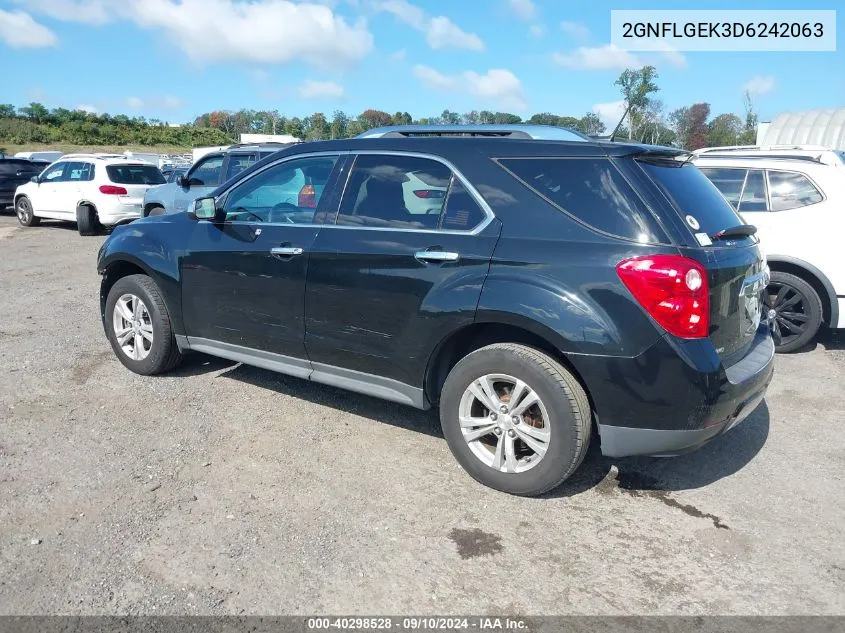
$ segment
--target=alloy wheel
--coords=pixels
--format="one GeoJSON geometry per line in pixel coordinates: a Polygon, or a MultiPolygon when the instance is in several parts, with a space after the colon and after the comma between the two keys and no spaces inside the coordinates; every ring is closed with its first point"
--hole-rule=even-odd
{"type": "Polygon", "coordinates": [[[113,329],[117,343],[126,356],[133,360],[143,360],[148,356],[152,348],[154,337],[152,322],[150,313],[143,301],[137,296],[133,294],[123,294],[118,298],[113,311],[113,329]]]}
{"type": "Polygon", "coordinates": [[[17,215],[21,224],[26,224],[31,221],[32,211],[30,203],[24,198],[20,200],[17,205],[17,215]]]}
{"type": "Polygon", "coordinates": [[[767,288],[764,299],[764,305],[775,342],[779,346],[786,345],[795,340],[805,332],[806,325],[810,318],[807,313],[808,301],[804,294],[792,286],[779,282],[771,282],[767,288]]]}
{"type": "Polygon", "coordinates": [[[535,390],[518,378],[503,374],[487,374],[476,379],[466,388],[459,405],[459,421],[462,434],[473,454],[486,465],[498,471],[508,473],[521,473],[535,467],[543,458],[549,447],[551,433],[547,409],[535,390]]]}

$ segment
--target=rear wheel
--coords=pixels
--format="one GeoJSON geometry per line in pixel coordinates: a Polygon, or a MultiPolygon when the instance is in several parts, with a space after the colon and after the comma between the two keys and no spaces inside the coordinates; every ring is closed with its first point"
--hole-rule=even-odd
{"type": "Polygon", "coordinates": [[[31,227],[36,226],[40,223],[40,219],[34,215],[34,211],[31,202],[26,196],[22,196],[17,201],[15,207],[17,216],[20,224],[27,227],[31,227]]]}
{"type": "Polygon", "coordinates": [[[90,205],[79,205],[76,210],[78,228],[80,235],[87,236],[95,235],[102,230],[102,226],[99,222],[95,208],[90,205]]]}
{"type": "Polygon", "coordinates": [[[558,486],[574,472],[585,456],[590,438],[591,413],[586,394],[576,379],[555,359],[535,349],[519,344],[501,343],[481,348],[459,361],[448,375],[441,395],[440,410],[442,428],[452,453],[465,470],[482,484],[508,493],[529,496],[539,495],[558,486]]]}
{"type": "Polygon", "coordinates": [[[773,271],[764,299],[764,308],[768,319],[772,327],[772,333],[777,353],[788,353],[799,349],[811,342],[817,333],[822,323],[823,315],[821,300],[812,286],[802,278],[785,272],[773,271]]]}

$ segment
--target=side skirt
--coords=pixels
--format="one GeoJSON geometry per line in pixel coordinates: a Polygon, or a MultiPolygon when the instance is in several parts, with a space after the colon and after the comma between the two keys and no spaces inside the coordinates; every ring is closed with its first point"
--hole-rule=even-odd
{"type": "Polygon", "coordinates": [[[177,335],[175,340],[181,351],[192,350],[297,377],[422,409],[430,408],[422,389],[391,379],[362,372],[292,357],[202,338],[177,335]]]}

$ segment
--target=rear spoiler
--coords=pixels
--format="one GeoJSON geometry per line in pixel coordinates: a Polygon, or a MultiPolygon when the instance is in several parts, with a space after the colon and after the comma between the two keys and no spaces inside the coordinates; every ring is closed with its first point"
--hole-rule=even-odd
{"type": "Polygon", "coordinates": [[[628,155],[636,160],[645,162],[658,163],[668,166],[682,166],[687,164],[695,157],[694,153],[682,149],[657,146],[643,146],[645,147],[636,148],[628,155]]]}

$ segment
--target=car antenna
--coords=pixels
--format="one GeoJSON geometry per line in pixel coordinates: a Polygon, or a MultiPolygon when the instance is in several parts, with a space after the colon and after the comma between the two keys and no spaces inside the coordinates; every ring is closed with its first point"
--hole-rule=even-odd
{"type": "Polygon", "coordinates": [[[610,142],[613,142],[616,134],[624,121],[632,105],[629,103],[626,108],[619,122],[613,131],[610,137],[610,142]]]}

